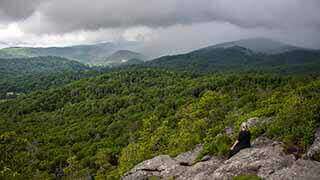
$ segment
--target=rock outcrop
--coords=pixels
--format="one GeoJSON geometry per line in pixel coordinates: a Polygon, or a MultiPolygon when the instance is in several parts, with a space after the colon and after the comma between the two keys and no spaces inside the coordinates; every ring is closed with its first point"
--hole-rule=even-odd
{"type": "Polygon", "coordinates": [[[212,173],[219,167],[223,160],[218,158],[210,158],[210,160],[202,162],[199,162],[191,166],[180,165],[179,162],[170,157],[166,155],[161,155],[151,159],[143,162],[134,167],[131,171],[124,175],[123,180],[144,180],[149,178],[147,177],[158,177],[162,179],[171,179],[182,180],[197,179],[208,176],[212,173]]]}
{"type": "Polygon", "coordinates": [[[203,148],[203,146],[199,144],[192,150],[181,154],[174,158],[167,155],[161,155],[149,160],[143,162],[139,164],[135,167],[122,178],[124,180],[141,180],[146,179],[149,177],[159,177],[164,179],[168,179],[172,178],[180,180],[196,179],[194,178],[201,173],[208,173],[212,172],[219,167],[223,160],[219,158],[215,157],[208,156],[202,161],[204,162],[199,162],[195,164],[197,158],[201,152],[203,148]]]}
{"type": "MultiPolygon", "coordinates": [[[[203,145],[198,145],[192,150],[181,154],[174,158],[167,155],[161,155],[149,160],[143,162],[134,167],[131,171],[125,174],[122,178],[124,180],[144,180],[150,177],[157,177],[161,179],[194,180],[210,180],[231,179],[235,176],[242,175],[256,175],[264,179],[277,180],[281,179],[286,180],[296,179],[300,180],[316,180],[320,179],[320,162],[314,160],[319,160],[320,150],[320,127],[316,132],[314,142],[302,159],[298,159],[292,154],[287,154],[284,148],[284,144],[281,142],[271,140],[263,136],[256,139],[252,142],[252,147],[244,149],[229,159],[224,159],[217,157],[206,155],[197,163],[197,159],[203,149],[203,145]]],[[[273,118],[251,118],[247,120],[249,128],[271,122],[273,118]]],[[[230,136],[233,134],[233,130],[230,126],[225,129],[225,134],[230,136]]]]}
{"type": "Polygon", "coordinates": [[[316,130],[314,142],[313,143],[307,152],[304,157],[304,159],[311,159],[315,160],[313,159],[319,160],[320,158],[320,128],[319,128],[316,130]]]}
{"type": "Polygon", "coordinates": [[[267,124],[271,122],[272,121],[272,117],[266,117],[262,118],[255,117],[248,119],[246,122],[249,129],[256,126],[267,124]]]}
{"type": "Polygon", "coordinates": [[[125,180],[141,180],[146,179],[153,176],[165,178],[169,178],[177,176],[183,173],[186,169],[186,167],[184,166],[179,165],[177,161],[167,155],[161,155],[151,159],[143,162],[139,164],[135,167],[122,178],[125,180]]]}
{"type": "Polygon", "coordinates": [[[281,142],[273,141],[265,137],[260,137],[252,142],[252,148],[243,149],[231,158],[226,160],[221,158],[208,156],[202,161],[195,163],[195,160],[203,146],[199,145],[194,150],[184,153],[174,158],[167,155],[162,155],[140,163],[129,172],[123,176],[122,180],[139,180],[148,179],[148,177],[158,177],[161,179],[194,180],[231,179],[235,176],[249,174],[253,174],[261,177],[264,179],[270,179],[274,180],[283,179],[320,179],[320,162],[300,159],[296,160],[294,156],[285,153],[281,142]]]}
{"type": "Polygon", "coordinates": [[[320,162],[308,160],[304,160],[300,159],[296,161],[295,161],[293,165],[289,167],[285,168],[282,169],[274,173],[268,177],[268,179],[275,180],[280,180],[278,179],[285,180],[292,180],[293,178],[299,180],[319,180],[320,178],[320,162]]]}
{"type": "Polygon", "coordinates": [[[214,171],[209,177],[203,179],[232,179],[232,177],[245,174],[255,174],[263,178],[268,178],[271,174],[284,168],[292,165],[295,160],[294,156],[285,154],[282,147],[282,144],[278,142],[274,142],[268,139],[264,138],[259,138],[252,143],[254,147],[241,150],[241,151],[231,158],[222,163],[219,168],[214,171]]]}
{"type": "Polygon", "coordinates": [[[200,144],[196,146],[193,150],[183,153],[179,155],[175,158],[174,159],[181,165],[189,166],[195,163],[197,158],[203,149],[203,145],[200,144]]]}

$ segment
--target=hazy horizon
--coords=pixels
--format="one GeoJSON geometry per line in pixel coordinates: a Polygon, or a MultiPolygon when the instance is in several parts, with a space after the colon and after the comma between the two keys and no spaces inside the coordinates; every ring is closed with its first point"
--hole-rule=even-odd
{"type": "Polygon", "coordinates": [[[0,47],[17,46],[40,47],[56,47],[98,43],[103,42],[135,41],[141,44],[139,51],[150,56],[155,56],[185,52],[202,47],[242,39],[261,37],[268,38],[297,46],[316,49],[320,49],[320,12],[320,2],[316,0],[305,1],[297,0],[267,0],[259,1],[247,0],[239,2],[228,0],[201,0],[196,2],[189,0],[175,0],[153,1],[140,0],[135,2],[126,0],[109,1],[97,0],[90,1],[80,0],[63,1],[59,0],[31,0],[27,1],[11,0],[1,0],[0,5],[0,47]]]}

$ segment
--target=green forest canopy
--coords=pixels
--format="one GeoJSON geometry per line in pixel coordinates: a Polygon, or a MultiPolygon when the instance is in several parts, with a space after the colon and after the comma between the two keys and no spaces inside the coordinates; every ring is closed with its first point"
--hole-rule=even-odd
{"type": "Polygon", "coordinates": [[[252,130],[254,138],[263,133],[273,139],[285,141],[286,145],[296,147],[303,151],[311,144],[315,128],[319,126],[320,120],[320,81],[319,76],[282,76],[266,74],[248,73],[205,74],[201,75],[148,68],[133,68],[107,73],[97,77],[79,80],[67,85],[43,91],[39,91],[0,103],[1,142],[0,149],[1,158],[0,165],[0,174],[1,178],[53,179],[59,177],[84,177],[91,175],[101,179],[118,179],[121,175],[140,162],[160,154],[169,154],[173,156],[190,149],[199,143],[204,143],[205,147],[203,154],[225,155],[232,140],[226,136],[217,136],[226,126],[234,126],[237,130],[240,123],[251,117],[272,117],[273,121],[266,127],[258,127],[252,130]]]}

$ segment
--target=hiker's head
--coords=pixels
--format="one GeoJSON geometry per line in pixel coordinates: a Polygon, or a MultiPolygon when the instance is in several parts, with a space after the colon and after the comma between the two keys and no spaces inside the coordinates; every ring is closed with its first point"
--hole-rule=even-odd
{"type": "Polygon", "coordinates": [[[248,126],[246,122],[243,122],[240,127],[241,129],[241,131],[247,131],[248,130],[248,126]]]}

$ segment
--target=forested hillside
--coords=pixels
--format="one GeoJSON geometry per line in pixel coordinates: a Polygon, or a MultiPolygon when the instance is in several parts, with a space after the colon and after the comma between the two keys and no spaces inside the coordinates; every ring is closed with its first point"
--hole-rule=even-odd
{"type": "Polygon", "coordinates": [[[50,73],[58,71],[78,71],[88,69],[88,67],[80,63],[63,58],[57,57],[45,56],[47,57],[24,58],[16,59],[0,59],[0,70],[1,76],[9,76],[13,75],[22,74],[26,75],[38,73],[50,73]]]}
{"type": "Polygon", "coordinates": [[[320,180],[320,0],[248,0],[244,1],[220,0],[65,0],[0,0],[0,180],[292,180],[320,180]]]}
{"type": "Polygon", "coordinates": [[[244,72],[249,71],[264,72],[282,74],[306,74],[319,73],[320,65],[320,50],[294,50],[277,54],[266,54],[258,53],[246,48],[238,46],[233,46],[231,47],[215,47],[217,48],[210,47],[201,49],[184,54],[169,56],[164,56],[146,63],[146,66],[166,68],[172,70],[189,71],[198,73],[217,72],[244,72]]]}
{"type": "Polygon", "coordinates": [[[227,42],[207,47],[205,49],[225,48],[234,46],[238,46],[243,47],[249,49],[254,52],[258,53],[273,54],[277,54],[291,51],[296,50],[301,50],[306,48],[304,48],[298,47],[271,39],[259,37],[254,38],[244,39],[243,39],[235,41],[227,42]]]}
{"type": "Polygon", "coordinates": [[[91,73],[96,74],[99,72],[88,71],[94,69],[80,63],[63,58],[57,57],[52,57],[47,57],[24,58],[18,59],[0,59],[0,99],[6,98],[8,93],[8,96],[13,97],[17,94],[30,92],[34,90],[47,89],[52,86],[57,86],[65,84],[74,80],[89,76],[91,73]]]}
{"type": "Polygon", "coordinates": [[[250,117],[272,117],[273,121],[270,125],[251,129],[254,137],[264,133],[272,139],[285,141],[287,148],[294,147],[303,152],[312,142],[315,129],[320,124],[320,80],[318,76],[281,76],[266,74],[247,73],[239,74],[230,73],[197,75],[190,73],[181,73],[150,68],[133,68],[107,73],[94,78],[80,80],[58,88],[33,93],[0,103],[1,142],[0,149],[1,158],[0,165],[0,177],[5,179],[9,178],[34,179],[76,178],[94,176],[98,179],[117,179],[135,165],[140,162],[160,154],[167,154],[174,155],[192,149],[197,143],[204,143],[204,149],[203,154],[225,155],[233,140],[226,136],[216,136],[228,126],[238,128],[239,124],[250,117]]]}
{"type": "Polygon", "coordinates": [[[119,43],[102,43],[86,45],[81,45],[61,47],[49,47],[45,48],[37,47],[12,47],[8,48],[0,49],[0,58],[26,58],[30,57],[49,56],[57,56],[66,58],[78,61],[85,64],[98,64],[113,53],[119,50],[126,49],[133,49],[138,46],[138,43],[129,41],[119,43]]]}

